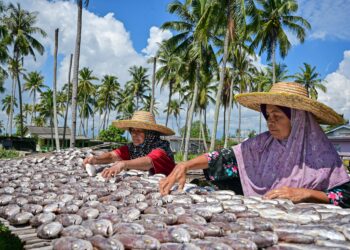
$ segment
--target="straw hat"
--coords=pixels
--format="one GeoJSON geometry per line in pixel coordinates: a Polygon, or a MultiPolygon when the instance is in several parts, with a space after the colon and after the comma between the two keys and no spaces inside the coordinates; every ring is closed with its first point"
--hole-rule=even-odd
{"type": "Polygon", "coordinates": [[[321,103],[308,97],[307,91],[305,87],[298,83],[290,82],[280,82],[275,84],[274,84],[269,92],[256,92],[240,94],[236,96],[236,100],[242,105],[249,108],[260,112],[260,104],[267,104],[283,106],[295,109],[304,110],[312,113],[315,117],[318,122],[322,124],[327,124],[334,125],[343,123],[343,118],[332,109],[324,104],[321,103]]]}
{"type": "Polygon", "coordinates": [[[136,111],[130,120],[121,120],[113,121],[112,123],[115,127],[126,130],[131,128],[135,128],[148,130],[160,132],[163,135],[174,135],[175,133],[174,131],[162,125],[156,124],[155,118],[154,117],[150,112],[144,111],[136,111]]]}

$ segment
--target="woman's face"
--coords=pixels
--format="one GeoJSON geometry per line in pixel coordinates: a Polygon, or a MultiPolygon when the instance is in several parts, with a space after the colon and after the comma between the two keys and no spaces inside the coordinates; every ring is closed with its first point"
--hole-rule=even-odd
{"type": "Polygon", "coordinates": [[[277,139],[281,140],[286,139],[288,138],[291,131],[291,123],[289,119],[283,112],[283,111],[276,106],[272,105],[266,105],[267,120],[267,124],[269,131],[274,138],[277,139]]]}
{"type": "Polygon", "coordinates": [[[131,135],[132,141],[135,146],[137,146],[143,143],[145,139],[145,131],[143,129],[131,128],[130,127],[130,131],[129,129],[131,135]]]}

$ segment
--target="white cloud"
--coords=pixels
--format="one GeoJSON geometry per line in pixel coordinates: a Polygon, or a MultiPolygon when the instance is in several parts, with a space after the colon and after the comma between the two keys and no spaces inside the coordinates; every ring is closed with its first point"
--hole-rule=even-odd
{"type": "Polygon", "coordinates": [[[150,57],[155,55],[158,50],[159,46],[159,44],[163,41],[169,39],[171,36],[172,38],[172,33],[168,30],[163,30],[157,27],[153,26],[150,30],[150,36],[148,40],[146,41],[148,42],[147,47],[142,50],[142,52],[146,54],[147,57],[150,57]]]}
{"type": "Polygon", "coordinates": [[[345,118],[348,119],[350,118],[350,50],[344,52],[344,58],[340,63],[338,68],[335,72],[328,74],[325,78],[326,83],[324,83],[327,88],[327,93],[319,92],[319,100],[333,108],[333,109],[339,113],[344,114],[345,118]]]}
{"type": "MultiPolygon", "coordinates": [[[[80,68],[85,67],[90,67],[93,71],[95,75],[101,78],[106,74],[113,74],[117,76],[122,84],[129,79],[128,68],[133,65],[146,65],[145,58],[136,52],[132,44],[129,33],[125,29],[124,24],[115,18],[113,13],[109,13],[102,17],[100,17],[84,9],[83,14],[82,37],[81,43],[80,68]]],[[[48,53],[52,57],[54,46],[54,30],[59,27],[59,47],[58,49],[59,55],[64,58],[59,62],[58,75],[58,85],[61,86],[67,82],[70,53],[74,53],[76,34],[76,20],[77,10],[75,2],[63,1],[50,2],[43,0],[21,0],[21,6],[30,11],[37,11],[38,15],[38,20],[37,25],[46,31],[48,35],[46,39],[40,39],[46,48],[45,56],[39,56],[36,63],[30,58],[26,59],[28,70],[40,69],[47,61],[48,53]]]]}
{"type": "Polygon", "coordinates": [[[316,39],[325,39],[328,37],[336,38],[346,40],[350,40],[350,31],[349,27],[350,19],[350,5],[348,0],[339,0],[335,1],[331,0],[324,0],[320,1],[312,0],[299,0],[299,11],[298,15],[300,15],[310,22],[312,28],[311,32],[310,37],[316,39]]]}

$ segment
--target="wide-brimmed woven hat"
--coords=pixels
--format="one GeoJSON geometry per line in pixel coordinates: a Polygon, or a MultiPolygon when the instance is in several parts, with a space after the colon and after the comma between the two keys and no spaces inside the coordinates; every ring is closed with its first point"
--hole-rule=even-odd
{"type": "Polygon", "coordinates": [[[175,132],[169,128],[165,126],[157,124],[156,123],[154,116],[149,112],[145,111],[136,111],[130,120],[117,120],[112,122],[113,125],[118,128],[128,130],[126,129],[135,128],[156,131],[166,136],[175,134],[175,132]]]}
{"type": "Polygon", "coordinates": [[[344,119],[331,108],[326,105],[308,97],[307,91],[305,87],[298,83],[290,82],[281,82],[273,84],[273,85],[269,92],[255,92],[240,94],[235,97],[238,102],[242,105],[253,110],[260,111],[260,104],[268,104],[282,106],[291,108],[295,109],[304,110],[312,113],[315,117],[318,122],[322,124],[326,124],[335,125],[343,123],[344,119]]]}

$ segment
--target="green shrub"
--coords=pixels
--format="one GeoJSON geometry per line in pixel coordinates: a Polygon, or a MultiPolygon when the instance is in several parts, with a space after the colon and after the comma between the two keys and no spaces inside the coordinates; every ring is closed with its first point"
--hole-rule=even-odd
{"type": "Polygon", "coordinates": [[[105,130],[100,131],[98,138],[99,139],[105,142],[116,142],[125,143],[126,141],[125,137],[121,136],[124,134],[124,130],[119,129],[111,125],[105,130]]]}
{"type": "MultiPolygon", "coordinates": [[[[174,156],[175,161],[176,163],[184,161],[183,160],[183,154],[179,152],[177,152],[174,156]]],[[[190,160],[202,154],[189,154],[188,156],[188,160],[190,160]]]]}
{"type": "Polygon", "coordinates": [[[0,249],[3,250],[18,250],[23,249],[23,244],[19,238],[11,233],[7,227],[5,227],[0,221],[0,249]]]}
{"type": "Polygon", "coordinates": [[[0,159],[5,158],[14,158],[19,157],[19,153],[17,151],[13,150],[0,149],[0,159]]]}

